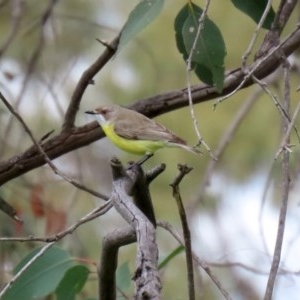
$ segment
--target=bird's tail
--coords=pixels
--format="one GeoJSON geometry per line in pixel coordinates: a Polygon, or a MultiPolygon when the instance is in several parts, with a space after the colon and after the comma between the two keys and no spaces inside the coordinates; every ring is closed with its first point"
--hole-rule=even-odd
{"type": "Polygon", "coordinates": [[[190,152],[191,152],[198,155],[203,155],[203,153],[196,147],[198,146],[192,147],[185,144],[177,143],[175,143],[170,142],[167,144],[171,147],[178,147],[190,152]]]}

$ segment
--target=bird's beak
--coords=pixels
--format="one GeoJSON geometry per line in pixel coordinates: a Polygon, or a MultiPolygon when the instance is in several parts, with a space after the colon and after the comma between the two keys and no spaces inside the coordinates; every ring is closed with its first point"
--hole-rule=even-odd
{"type": "Polygon", "coordinates": [[[85,111],[86,114],[93,114],[93,115],[97,113],[94,111],[85,111]]]}

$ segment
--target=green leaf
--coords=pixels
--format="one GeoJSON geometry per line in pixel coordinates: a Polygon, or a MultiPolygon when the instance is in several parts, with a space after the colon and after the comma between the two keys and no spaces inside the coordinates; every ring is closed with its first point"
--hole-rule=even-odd
{"type": "Polygon", "coordinates": [[[82,265],[76,265],[68,270],[65,274],[63,278],[60,282],[59,285],[56,290],[57,300],[75,300],[75,296],[81,291],[88,278],[89,273],[90,273],[88,268],[86,266],[82,265]]]}
{"type": "Polygon", "coordinates": [[[128,262],[123,263],[120,267],[118,267],[116,274],[116,282],[119,289],[123,291],[127,290],[130,286],[131,280],[131,276],[128,264],[128,262]]]}
{"type": "Polygon", "coordinates": [[[184,247],[183,246],[179,246],[176,248],[160,262],[158,268],[159,270],[163,268],[175,257],[179,254],[184,251],[184,247]]]}
{"type": "Polygon", "coordinates": [[[156,18],[159,14],[162,9],[164,4],[164,0],[141,0],[140,2],[134,9],[130,14],[122,30],[120,39],[118,47],[118,51],[123,48],[126,44],[140,32],[156,18]]]}
{"type": "Polygon", "coordinates": [[[203,10],[195,4],[191,3],[184,6],[176,17],[174,26],[176,35],[177,48],[182,53],[184,60],[187,60],[192,50],[192,64],[191,66],[200,80],[210,85],[215,84],[218,92],[221,92],[223,88],[224,78],[224,61],[226,54],[225,42],[219,29],[207,16],[204,18],[203,27],[197,42],[194,46],[199,25],[199,20],[202,14],[203,10]]]}
{"type": "MultiPolygon", "coordinates": [[[[40,257],[31,264],[12,284],[10,288],[6,291],[1,300],[12,300],[19,299],[26,300],[39,299],[53,292],[54,291],[68,269],[74,265],[73,260],[67,252],[57,247],[53,246],[40,257]]],[[[28,261],[40,251],[40,247],[30,253],[14,268],[14,275],[25,266],[28,261]]]]}
{"type": "MultiPolygon", "coordinates": [[[[235,7],[243,12],[247,15],[258,24],[262,16],[267,5],[268,0],[231,0],[233,4],[235,7]]],[[[267,29],[271,29],[272,22],[274,21],[275,16],[275,12],[272,7],[271,7],[265,20],[262,26],[263,28],[267,29]]]]}

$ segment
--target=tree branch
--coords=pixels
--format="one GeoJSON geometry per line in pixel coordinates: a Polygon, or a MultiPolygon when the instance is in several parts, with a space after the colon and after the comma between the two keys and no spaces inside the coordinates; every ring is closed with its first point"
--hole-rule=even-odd
{"type": "MultiPolygon", "coordinates": [[[[43,148],[49,158],[53,159],[74,150],[87,145],[105,136],[96,121],[81,127],[73,127],[63,131],[57,135],[41,144],[43,148]]],[[[186,88],[179,90],[154,96],[143,100],[138,101],[131,107],[149,117],[153,117],[184,107],[188,105],[188,96],[186,88]]],[[[247,68],[250,70],[256,68],[253,74],[256,78],[261,79],[269,75],[280,66],[281,62],[282,53],[287,57],[297,49],[300,45],[300,29],[299,25],[294,32],[288,37],[273,51],[269,51],[267,55],[259,60],[259,64],[258,68],[256,61],[247,68]]],[[[0,163],[0,185],[27,172],[44,164],[45,160],[36,147],[32,147],[25,151],[15,156],[4,162],[0,163]]],[[[191,89],[194,104],[204,102],[229,93],[238,87],[243,82],[245,75],[242,69],[241,68],[227,72],[225,79],[223,94],[218,94],[215,87],[208,86],[204,84],[195,85],[191,89]]],[[[253,80],[250,76],[243,84],[240,88],[244,88],[253,84],[253,80]]]]}
{"type": "Polygon", "coordinates": [[[282,0],[280,4],[274,21],[272,25],[272,27],[270,31],[268,31],[260,48],[256,54],[255,57],[257,58],[263,56],[273,47],[279,43],[279,37],[282,32],[294,9],[298,1],[297,0],[285,1],[287,0],[282,0]]]}
{"type": "MultiPolygon", "coordinates": [[[[210,268],[206,262],[202,260],[193,252],[193,258],[197,265],[203,269],[204,271],[210,278],[226,300],[232,300],[232,299],[229,294],[222,285],[221,281],[213,274],[210,268]]],[[[179,235],[169,223],[165,222],[159,222],[158,225],[168,231],[178,242],[180,244],[184,246],[184,242],[180,235],[179,235]]]]}
{"type": "Polygon", "coordinates": [[[135,184],[137,183],[136,179],[139,174],[138,170],[135,170],[135,166],[132,167],[125,172],[121,164],[118,160],[115,159],[110,162],[113,170],[113,189],[111,198],[116,209],[120,214],[135,230],[137,241],[137,269],[135,273],[134,278],[136,284],[135,295],[135,299],[160,299],[161,284],[157,267],[158,261],[158,249],[156,243],[156,231],[154,226],[149,220],[133,202],[133,198],[128,195],[134,195],[135,184]]]}
{"type": "Polygon", "coordinates": [[[118,252],[120,247],[130,244],[136,241],[136,236],[135,232],[131,226],[129,226],[126,228],[118,229],[108,234],[103,238],[102,245],[102,252],[99,266],[98,270],[99,278],[99,299],[104,300],[116,300],[116,274],[118,258],[118,252]]]}
{"type": "Polygon", "coordinates": [[[119,42],[119,36],[118,36],[108,45],[107,45],[105,50],[99,58],[83,73],[72,95],[71,100],[67,109],[63,126],[63,132],[68,130],[74,126],[76,115],[79,109],[80,102],[85,91],[88,85],[92,82],[93,78],[106,64],[112,57],[115,53],[119,42]]]}
{"type": "Polygon", "coordinates": [[[15,242],[35,242],[39,241],[48,243],[51,242],[56,242],[60,240],[66,236],[71,234],[78,228],[84,224],[93,220],[107,213],[112,207],[112,203],[109,201],[102,205],[100,206],[90,212],[78,220],[67,228],[60,232],[54,234],[50,236],[42,237],[31,236],[27,237],[0,237],[0,241],[2,242],[6,241],[15,242]]]}
{"type": "MultiPolygon", "coordinates": [[[[278,222],[278,226],[276,239],[274,252],[272,262],[271,268],[264,297],[264,300],[271,300],[273,297],[274,288],[280,262],[283,244],[283,240],[285,228],[290,186],[290,158],[289,143],[290,139],[288,138],[286,139],[287,145],[283,148],[282,165],[282,190],[280,210],[278,222]]],[[[286,59],[284,64],[285,70],[285,76],[284,99],[283,99],[285,111],[289,112],[291,99],[290,94],[290,67],[286,59]]],[[[283,131],[284,136],[289,129],[289,121],[286,117],[282,117],[283,131]]]]}
{"type": "Polygon", "coordinates": [[[187,269],[188,281],[189,300],[194,300],[195,298],[194,276],[193,265],[192,251],[191,238],[190,230],[188,224],[185,209],[183,205],[182,200],[180,193],[179,185],[182,180],[192,169],[186,165],[180,165],[179,163],[178,168],[179,172],[172,183],[170,184],[172,188],[173,192],[173,196],[176,201],[181,221],[184,237],[187,269]]]}

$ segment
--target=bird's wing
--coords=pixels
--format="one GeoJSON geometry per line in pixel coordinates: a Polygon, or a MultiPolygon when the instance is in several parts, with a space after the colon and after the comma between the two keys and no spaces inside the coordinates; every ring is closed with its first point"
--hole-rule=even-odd
{"type": "Polygon", "coordinates": [[[165,127],[148,118],[141,114],[134,112],[135,113],[130,115],[125,118],[119,118],[114,127],[115,132],[119,135],[123,137],[128,139],[143,140],[153,140],[170,142],[182,144],[186,144],[186,142],[177,136],[165,127]]]}

